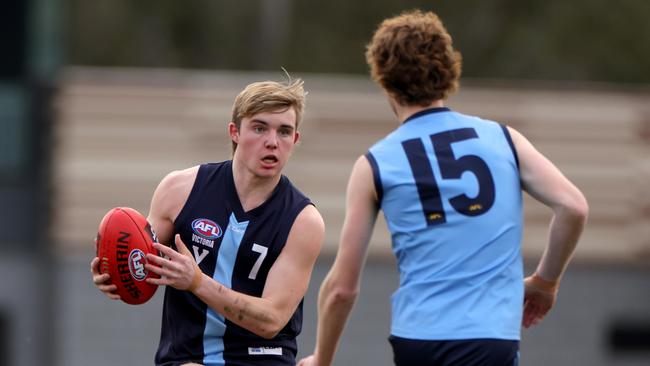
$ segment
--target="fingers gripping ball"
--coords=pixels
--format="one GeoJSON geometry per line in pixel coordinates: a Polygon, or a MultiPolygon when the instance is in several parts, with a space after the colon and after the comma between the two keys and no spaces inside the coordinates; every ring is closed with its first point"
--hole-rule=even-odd
{"type": "Polygon", "coordinates": [[[157,240],[146,218],[134,209],[126,207],[118,207],[110,210],[104,217],[99,226],[96,244],[97,255],[100,259],[99,269],[100,273],[109,273],[111,282],[117,286],[117,292],[123,301],[129,304],[141,304],[149,300],[155,293],[158,286],[148,283],[144,280],[149,277],[160,278],[154,273],[148,272],[145,268],[147,253],[159,254],[152,246],[157,240]]]}

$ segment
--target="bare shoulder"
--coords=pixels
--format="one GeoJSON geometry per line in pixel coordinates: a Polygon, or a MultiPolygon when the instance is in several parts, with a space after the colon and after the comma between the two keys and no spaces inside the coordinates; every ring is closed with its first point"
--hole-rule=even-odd
{"type": "Polygon", "coordinates": [[[308,204],[298,215],[294,223],[294,228],[298,227],[299,229],[314,230],[324,232],[325,228],[324,221],[320,213],[314,205],[308,204]]]}
{"type": "Polygon", "coordinates": [[[348,181],[346,202],[350,204],[354,202],[354,205],[358,205],[361,202],[376,202],[378,199],[378,194],[376,190],[375,178],[371,164],[367,156],[361,155],[356,161],[353,167],[348,181]]]}
{"type": "Polygon", "coordinates": [[[303,208],[296,218],[291,228],[284,252],[297,254],[301,257],[314,259],[320,251],[324,240],[325,232],[325,226],[323,218],[315,206],[310,204],[303,208]]]}
{"type": "Polygon", "coordinates": [[[534,147],[532,143],[520,133],[514,129],[509,127],[512,139],[517,151],[519,161],[520,177],[522,188],[537,200],[550,207],[571,207],[572,209],[585,211],[586,202],[580,190],[562,173],[558,167],[534,147]]]}
{"type": "Polygon", "coordinates": [[[174,191],[177,195],[186,191],[188,195],[195,181],[199,166],[194,166],[186,169],[173,171],[167,174],[161,181],[158,187],[158,189],[174,191]]]}
{"type": "Polygon", "coordinates": [[[506,126],[510,135],[511,139],[512,139],[514,144],[518,149],[524,147],[523,145],[530,145],[530,143],[526,137],[517,130],[514,128],[510,126],[506,126]]]}
{"type": "Polygon", "coordinates": [[[351,174],[351,178],[361,179],[365,180],[373,177],[373,173],[370,161],[369,161],[367,156],[362,155],[357,158],[354,164],[351,174]]]}
{"type": "Polygon", "coordinates": [[[154,194],[154,200],[161,200],[164,202],[164,206],[170,209],[168,212],[172,213],[172,216],[175,216],[186,201],[193,187],[199,169],[198,165],[190,168],[170,172],[162,179],[154,194]]]}
{"type": "Polygon", "coordinates": [[[547,160],[543,156],[524,135],[512,127],[508,126],[508,130],[518,156],[522,177],[525,181],[528,170],[537,166],[539,160],[547,160]]]}
{"type": "Polygon", "coordinates": [[[158,227],[165,223],[172,223],[180,211],[187,200],[192,189],[198,170],[198,166],[170,172],[159,183],[153,195],[148,218],[152,224],[156,223],[155,227],[161,232],[167,231],[158,227]]]}

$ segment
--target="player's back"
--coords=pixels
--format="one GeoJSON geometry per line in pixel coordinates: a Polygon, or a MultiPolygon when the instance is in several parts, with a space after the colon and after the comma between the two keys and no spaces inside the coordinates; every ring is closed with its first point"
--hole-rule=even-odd
{"type": "Polygon", "coordinates": [[[494,122],[461,114],[445,108],[434,108],[417,113],[392,133],[372,147],[367,155],[373,169],[376,188],[392,239],[400,273],[400,287],[393,296],[392,334],[403,338],[422,339],[459,339],[482,338],[519,339],[523,293],[520,247],[522,224],[522,202],[516,154],[506,127],[494,122]]]}

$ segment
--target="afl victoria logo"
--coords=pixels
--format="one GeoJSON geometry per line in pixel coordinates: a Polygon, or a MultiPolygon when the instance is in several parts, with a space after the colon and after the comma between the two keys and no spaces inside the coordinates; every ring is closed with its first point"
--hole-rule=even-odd
{"type": "Polygon", "coordinates": [[[144,266],[146,262],[145,253],[139,249],[133,249],[129,255],[129,261],[128,261],[130,273],[135,280],[140,281],[144,280],[147,276],[147,272],[144,266]]]}
{"type": "Polygon", "coordinates": [[[199,219],[195,219],[192,223],[192,228],[195,233],[200,236],[206,239],[215,239],[221,237],[223,232],[219,225],[213,221],[208,219],[201,218],[199,219]]]}

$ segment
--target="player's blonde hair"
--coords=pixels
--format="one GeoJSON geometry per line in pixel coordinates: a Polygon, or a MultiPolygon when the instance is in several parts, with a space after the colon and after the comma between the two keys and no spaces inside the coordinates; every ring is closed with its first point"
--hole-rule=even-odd
{"type": "MultiPolygon", "coordinates": [[[[304,82],[300,79],[293,79],[289,77],[286,82],[265,81],[252,83],[247,86],[239,93],[235,99],[232,110],[232,121],[238,129],[241,127],[241,122],[243,118],[250,117],[257,114],[270,111],[283,111],[290,108],[294,109],[296,117],[296,131],[302,118],[307,94],[303,87],[304,82]]],[[[235,151],[237,144],[232,140],[232,150],[235,151]]]]}
{"type": "Polygon", "coordinates": [[[391,96],[400,104],[425,106],[438,99],[444,99],[456,90],[461,72],[461,55],[452,46],[452,39],[437,15],[432,12],[423,13],[417,9],[385,20],[380,24],[366,50],[366,59],[370,69],[371,77],[391,96]]]}

